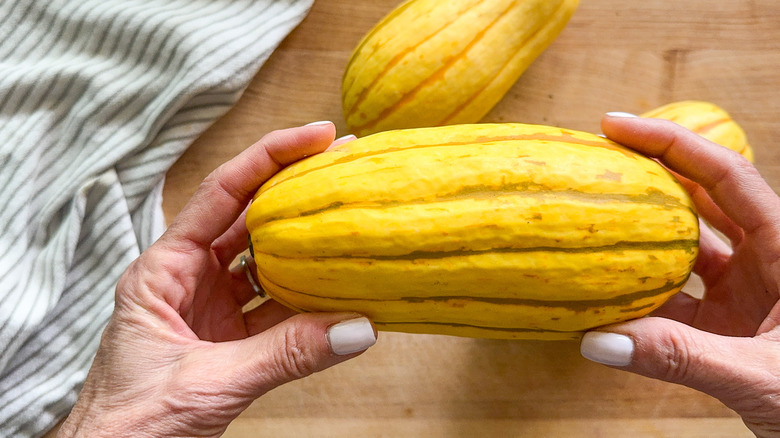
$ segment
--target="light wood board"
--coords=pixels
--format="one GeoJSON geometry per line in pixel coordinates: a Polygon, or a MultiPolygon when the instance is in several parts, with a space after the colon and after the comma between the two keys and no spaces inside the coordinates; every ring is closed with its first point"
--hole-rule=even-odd
{"type": "MultiPolygon", "coordinates": [[[[413,437],[515,436],[520,437],[752,437],[737,416],[718,401],[690,389],[628,374],[591,363],[580,357],[576,343],[519,342],[465,339],[438,336],[380,333],[379,343],[359,358],[306,379],[277,388],[252,405],[228,430],[227,437],[413,437]]],[[[669,102],[686,99],[707,100],[721,105],[745,128],[756,153],[757,166],[771,185],[780,189],[780,149],[775,147],[780,128],[780,4],[777,0],[582,0],[579,10],[563,33],[523,76],[484,121],[543,123],[598,133],[601,114],[617,110],[640,113],[669,102]]],[[[341,136],[347,133],[340,108],[340,81],[349,55],[362,36],[400,1],[394,0],[317,0],[309,16],[281,45],[253,81],[236,107],[209,129],[170,170],[164,192],[166,218],[172,219],[208,173],[272,130],[320,120],[333,120],[341,136]]],[[[701,292],[696,283],[689,290],[701,292]]]]}

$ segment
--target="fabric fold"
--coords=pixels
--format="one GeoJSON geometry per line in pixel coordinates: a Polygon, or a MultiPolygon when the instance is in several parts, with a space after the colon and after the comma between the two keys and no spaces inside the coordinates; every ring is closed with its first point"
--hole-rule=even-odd
{"type": "Polygon", "coordinates": [[[165,173],[189,145],[235,102],[274,49],[307,14],[314,0],[174,0],[167,2],[140,0],[14,0],[0,3],[0,237],[0,436],[40,437],[72,408],[113,306],[114,287],[124,268],[163,232],[162,189],[165,173]]]}

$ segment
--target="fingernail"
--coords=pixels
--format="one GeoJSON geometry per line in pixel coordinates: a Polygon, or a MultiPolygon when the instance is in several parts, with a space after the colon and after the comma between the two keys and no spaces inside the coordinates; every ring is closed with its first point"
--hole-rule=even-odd
{"type": "Polygon", "coordinates": [[[585,334],[581,342],[580,351],[582,356],[592,361],[603,364],[613,366],[628,366],[631,362],[634,350],[634,344],[632,339],[627,336],[615,333],[592,331],[585,334]]]}
{"type": "Polygon", "coordinates": [[[332,124],[332,122],[330,121],[316,121],[307,124],[304,126],[314,126],[321,125],[332,124]]]}
{"type": "Polygon", "coordinates": [[[357,138],[356,136],[352,134],[349,134],[338,138],[335,140],[333,141],[349,141],[354,140],[357,138]]]}
{"type": "Polygon", "coordinates": [[[606,115],[611,117],[630,118],[637,118],[638,116],[634,114],[626,112],[621,112],[617,111],[619,112],[610,112],[606,113],[606,115]]]}
{"type": "Polygon", "coordinates": [[[376,335],[370,321],[364,317],[348,320],[335,324],[328,328],[327,335],[327,339],[334,354],[341,355],[345,355],[365,350],[376,343],[376,335]]]}

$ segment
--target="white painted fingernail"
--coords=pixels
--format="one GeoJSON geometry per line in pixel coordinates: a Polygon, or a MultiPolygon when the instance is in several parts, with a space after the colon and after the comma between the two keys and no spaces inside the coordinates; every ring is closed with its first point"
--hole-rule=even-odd
{"type": "Polygon", "coordinates": [[[333,141],[342,141],[346,142],[347,141],[351,141],[357,139],[357,137],[356,136],[352,134],[349,134],[338,138],[335,140],[333,141]]]}
{"type": "Polygon", "coordinates": [[[613,366],[626,366],[630,364],[632,360],[634,349],[634,344],[632,339],[627,336],[615,333],[592,331],[585,334],[581,342],[580,351],[583,357],[592,361],[603,364],[613,366]]]}
{"type": "Polygon", "coordinates": [[[332,122],[330,121],[316,121],[307,124],[304,126],[316,126],[321,125],[332,124],[332,122]]]}
{"type": "Polygon", "coordinates": [[[610,117],[631,118],[637,118],[638,116],[634,114],[626,112],[609,112],[605,114],[610,117]]]}
{"type": "Polygon", "coordinates": [[[376,335],[370,321],[364,317],[348,320],[335,324],[328,328],[327,335],[327,339],[334,354],[341,355],[345,355],[365,350],[376,343],[376,335]]]}

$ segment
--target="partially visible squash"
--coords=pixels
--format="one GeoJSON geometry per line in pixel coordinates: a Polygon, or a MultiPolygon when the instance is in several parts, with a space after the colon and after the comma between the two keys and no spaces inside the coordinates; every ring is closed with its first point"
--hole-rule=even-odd
{"type": "Polygon", "coordinates": [[[563,29],[577,8],[579,0],[409,0],[400,5],[377,24],[357,46],[346,67],[342,85],[342,100],[345,119],[350,131],[359,136],[392,129],[478,122],[505,94],[532,62],[547,48],[563,29]]]}
{"type": "Polygon", "coordinates": [[[738,152],[753,163],[754,155],[744,130],[724,109],[710,102],[689,100],[671,103],[642,114],[643,117],[667,119],[675,122],[708,139],[713,142],[738,152]]]}

